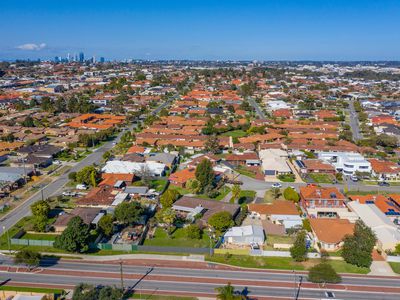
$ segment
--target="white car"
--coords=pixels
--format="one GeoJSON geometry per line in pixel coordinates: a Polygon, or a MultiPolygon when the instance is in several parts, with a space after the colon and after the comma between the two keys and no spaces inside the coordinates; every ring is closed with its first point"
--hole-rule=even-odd
{"type": "Polygon", "coordinates": [[[273,185],[272,183],[272,188],[282,188],[282,184],[278,183],[274,183],[273,185]]]}

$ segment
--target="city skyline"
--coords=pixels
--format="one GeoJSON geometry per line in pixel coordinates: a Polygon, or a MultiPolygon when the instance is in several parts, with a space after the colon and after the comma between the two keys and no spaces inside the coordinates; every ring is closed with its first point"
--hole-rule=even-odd
{"type": "Polygon", "coordinates": [[[244,3],[237,1],[222,1],[215,3],[211,1],[186,3],[181,1],[135,3],[123,1],[112,3],[101,1],[80,3],[76,1],[54,4],[49,1],[19,1],[17,6],[14,2],[0,4],[0,17],[7,26],[0,44],[0,60],[27,59],[38,59],[53,60],[55,56],[65,57],[67,53],[73,54],[83,52],[96,57],[103,56],[110,60],[139,59],[160,60],[176,59],[201,60],[337,60],[341,61],[368,60],[399,60],[400,46],[398,29],[400,25],[398,13],[400,5],[394,1],[385,1],[377,3],[373,1],[309,1],[252,1],[244,3]]]}

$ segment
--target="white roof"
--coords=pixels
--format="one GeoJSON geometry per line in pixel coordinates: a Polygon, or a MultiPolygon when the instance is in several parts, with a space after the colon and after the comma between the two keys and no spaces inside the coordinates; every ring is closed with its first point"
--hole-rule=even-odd
{"type": "Polygon", "coordinates": [[[152,174],[161,174],[165,169],[165,164],[149,161],[144,163],[138,162],[123,161],[118,160],[108,161],[101,171],[108,173],[136,174],[140,173],[143,169],[147,167],[152,174]]]}
{"type": "Polygon", "coordinates": [[[232,237],[251,236],[256,235],[263,236],[263,229],[261,226],[253,225],[246,225],[248,226],[233,227],[228,230],[224,235],[226,237],[232,237]]]}
{"type": "Polygon", "coordinates": [[[381,211],[377,208],[375,204],[361,204],[357,201],[352,201],[347,204],[349,208],[353,210],[365,224],[369,227],[374,231],[376,235],[378,240],[382,242],[382,244],[395,244],[400,243],[400,232],[397,228],[395,224],[381,211]]]}
{"type": "Polygon", "coordinates": [[[263,170],[277,170],[275,171],[286,173],[291,172],[291,170],[286,161],[286,159],[288,155],[286,151],[279,149],[265,149],[267,150],[262,150],[258,153],[262,161],[262,166],[263,170]]]}

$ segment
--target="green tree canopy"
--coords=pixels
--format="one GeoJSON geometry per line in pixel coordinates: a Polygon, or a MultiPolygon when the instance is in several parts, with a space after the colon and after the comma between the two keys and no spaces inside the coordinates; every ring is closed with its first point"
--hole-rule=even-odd
{"type": "Polygon", "coordinates": [[[107,214],[100,218],[98,225],[101,230],[105,236],[110,236],[113,232],[113,227],[114,227],[113,223],[114,219],[112,215],[107,214]]]}
{"type": "Polygon", "coordinates": [[[212,185],[215,177],[211,161],[207,159],[203,159],[198,165],[196,168],[195,175],[200,184],[200,190],[203,191],[205,187],[210,186],[212,185]]]}
{"type": "Polygon", "coordinates": [[[284,190],[283,195],[286,200],[288,200],[292,201],[296,203],[300,200],[300,196],[299,195],[293,188],[289,187],[288,187],[284,190]]]}
{"type": "Polygon", "coordinates": [[[46,230],[46,228],[48,221],[48,215],[50,211],[50,207],[46,200],[41,200],[31,205],[31,210],[34,217],[34,229],[37,231],[42,232],[46,230]]]}
{"type": "Polygon", "coordinates": [[[306,231],[302,230],[297,233],[295,241],[293,245],[290,249],[290,252],[293,259],[298,262],[305,261],[307,258],[306,236],[306,231]]]}
{"type": "Polygon", "coordinates": [[[195,224],[191,224],[186,227],[185,226],[185,230],[186,236],[190,239],[201,239],[202,233],[202,232],[199,226],[195,224]]]}
{"type": "Polygon", "coordinates": [[[90,230],[88,225],[84,223],[82,219],[78,216],[74,216],[68,223],[67,227],[60,236],[57,236],[54,243],[54,247],[65,250],[69,252],[86,252],[89,248],[89,244],[90,230]]]}
{"type": "Polygon", "coordinates": [[[216,298],[220,300],[237,300],[246,299],[246,296],[242,294],[239,294],[235,292],[235,288],[232,286],[230,282],[228,282],[228,284],[224,286],[215,288],[215,290],[217,293],[217,294],[216,298]]]}
{"type": "Polygon", "coordinates": [[[72,300],[118,300],[122,299],[123,295],[123,291],[119,288],[107,286],[96,287],[92,285],[84,283],[81,283],[76,286],[74,290],[72,300]]]}
{"type": "Polygon", "coordinates": [[[333,268],[329,263],[324,262],[319,264],[318,264],[309,269],[308,280],[314,283],[340,283],[341,281],[341,277],[333,268]]]}
{"type": "Polygon", "coordinates": [[[14,261],[17,264],[21,264],[26,265],[30,269],[39,265],[41,257],[41,254],[35,251],[34,251],[27,249],[23,249],[25,250],[18,251],[15,256],[14,261]]]}
{"type": "Polygon", "coordinates": [[[177,200],[179,196],[179,192],[175,190],[171,189],[168,189],[162,194],[160,198],[160,202],[163,208],[168,208],[172,207],[173,203],[177,200]]]}
{"type": "Polygon", "coordinates": [[[97,186],[97,183],[100,179],[100,175],[97,169],[93,166],[86,166],[76,173],[76,182],[83,184],[94,186],[97,186]]]}
{"type": "Polygon", "coordinates": [[[372,260],[372,252],[374,247],[376,243],[376,237],[372,230],[361,221],[359,219],[355,224],[354,231],[353,235],[348,235],[344,238],[344,242],[342,250],[342,256],[346,262],[361,267],[370,267],[372,260]]]}
{"type": "Polygon", "coordinates": [[[216,213],[209,218],[208,223],[211,226],[215,229],[218,235],[222,234],[224,232],[232,226],[235,225],[233,221],[232,216],[229,212],[225,211],[221,211],[216,213]]]}
{"type": "Polygon", "coordinates": [[[115,209],[114,215],[117,221],[125,225],[132,224],[138,222],[143,212],[143,208],[141,206],[139,202],[123,202],[118,205],[115,209]]]}

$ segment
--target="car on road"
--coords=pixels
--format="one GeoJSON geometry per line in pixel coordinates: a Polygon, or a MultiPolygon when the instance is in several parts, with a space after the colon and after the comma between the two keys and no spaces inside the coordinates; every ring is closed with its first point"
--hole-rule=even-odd
{"type": "Polygon", "coordinates": [[[390,186],[390,184],[388,182],[382,181],[377,183],[379,184],[377,185],[382,186],[390,186]]]}
{"type": "Polygon", "coordinates": [[[357,182],[359,179],[358,180],[358,176],[354,175],[351,175],[350,178],[353,182],[357,182]]]}
{"type": "Polygon", "coordinates": [[[282,184],[280,183],[274,183],[273,185],[272,183],[272,188],[282,188],[282,184]]]}

